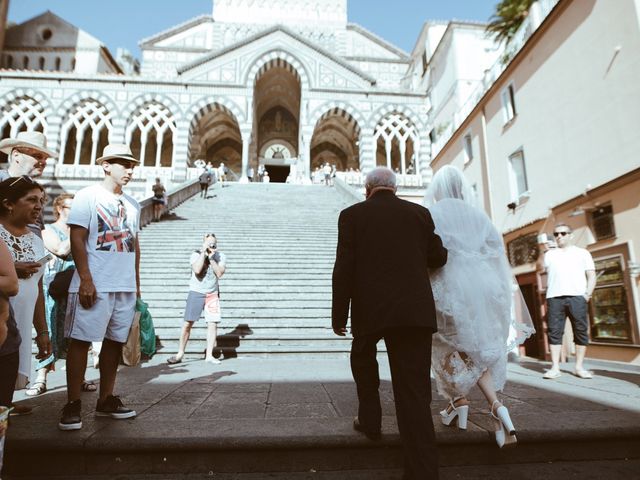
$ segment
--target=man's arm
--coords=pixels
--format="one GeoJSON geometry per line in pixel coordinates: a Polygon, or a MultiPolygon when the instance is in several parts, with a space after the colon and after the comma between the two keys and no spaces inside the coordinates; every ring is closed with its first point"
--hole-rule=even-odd
{"type": "Polygon", "coordinates": [[[97,299],[97,295],[95,287],[89,267],[88,256],[86,249],[86,243],[90,232],[86,228],[76,225],[71,224],[70,229],[71,251],[80,280],[78,295],[79,301],[83,308],[87,309],[91,308],[97,299]]]}
{"type": "Polygon", "coordinates": [[[11,297],[17,295],[18,291],[18,277],[14,265],[13,259],[9,250],[5,243],[0,240],[0,295],[7,297],[11,297]]]}
{"type": "Polygon", "coordinates": [[[138,236],[136,234],[135,245],[135,270],[136,286],[137,298],[141,298],[141,292],[140,271],[140,264],[141,254],[139,240],[138,236]]]}
{"type": "Polygon", "coordinates": [[[447,261],[448,255],[447,249],[443,246],[441,238],[435,232],[435,226],[430,213],[427,210],[427,238],[429,247],[427,251],[427,267],[432,268],[439,268],[445,265],[447,261]]]}
{"type": "Polygon", "coordinates": [[[595,270],[588,270],[584,273],[586,273],[587,281],[587,289],[584,296],[586,301],[590,301],[596,284],[596,274],[595,270]]]}
{"type": "Polygon", "coordinates": [[[354,279],[355,265],[355,247],[353,227],[347,219],[347,215],[344,210],[340,215],[338,223],[338,239],[336,257],[333,273],[332,282],[332,325],[335,335],[345,336],[346,332],[346,327],[348,319],[349,306],[352,298],[352,287],[354,279]]]}
{"type": "Polygon", "coordinates": [[[214,256],[215,255],[211,255],[209,258],[210,262],[210,265],[214,273],[218,279],[222,277],[224,274],[226,270],[226,263],[223,261],[219,262],[219,263],[215,261],[214,256]]]}

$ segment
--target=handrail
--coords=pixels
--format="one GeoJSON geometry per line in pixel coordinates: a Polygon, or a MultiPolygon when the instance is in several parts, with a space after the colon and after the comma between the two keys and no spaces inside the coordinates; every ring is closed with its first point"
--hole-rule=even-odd
{"type": "MultiPolygon", "coordinates": [[[[167,203],[165,206],[165,211],[168,212],[174,209],[185,201],[194,196],[200,192],[199,179],[195,179],[180,185],[167,193],[167,203]]],[[[144,227],[150,223],[154,217],[152,195],[139,202],[141,208],[140,219],[140,228],[144,227]]]]}
{"type": "Polygon", "coordinates": [[[345,201],[351,205],[363,201],[365,198],[362,189],[348,184],[342,179],[336,176],[333,180],[337,192],[342,196],[345,201]]]}

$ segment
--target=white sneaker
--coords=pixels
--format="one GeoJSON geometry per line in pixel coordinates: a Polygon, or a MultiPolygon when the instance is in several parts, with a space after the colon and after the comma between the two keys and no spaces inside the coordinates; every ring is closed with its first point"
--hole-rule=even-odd
{"type": "Polygon", "coordinates": [[[206,358],[205,361],[207,363],[216,364],[220,364],[221,362],[220,360],[215,358],[216,357],[206,358]]]}

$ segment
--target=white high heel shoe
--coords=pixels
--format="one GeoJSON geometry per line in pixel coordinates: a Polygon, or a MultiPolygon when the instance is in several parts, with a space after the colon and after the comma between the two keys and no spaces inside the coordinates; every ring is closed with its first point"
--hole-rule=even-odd
{"type": "Polygon", "coordinates": [[[456,407],[454,402],[460,399],[451,400],[449,404],[452,410],[445,409],[440,412],[441,420],[444,425],[449,426],[457,417],[457,424],[458,428],[462,430],[466,430],[467,426],[469,410],[469,405],[463,405],[456,407]]]}
{"type": "Polygon", "coordinates": [[[496,403],[500,404],[501,403],[497,400],[493,402],[491,409],[491,416],[493,417],[495,426],[495,433],[496,441],[499,447],[500,448],[514,446],[517,444],[516,431],[506,407],[502,405],[496,409],[494,415],[494,407],[496,403]]]}

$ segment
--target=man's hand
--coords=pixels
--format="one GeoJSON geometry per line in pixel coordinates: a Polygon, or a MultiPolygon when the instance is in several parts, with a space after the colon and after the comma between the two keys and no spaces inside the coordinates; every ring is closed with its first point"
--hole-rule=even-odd
{"type": "Polygon", "coordinates": [[[33,274],[37,273],[41,265],[36,262],[15,262],[14,264],[15,268],[18,278],[25,279],[30,278],[33,274]]]}
{"type": "Polygon", "coordinates": [[[47,333],[45,334],[38,334],[36,337],[36,343],[38,348],[38,352],[36,355],[36,359],[44,359],[50,356],[52,352],[52,347],[49,334],[47,333]]]}
{"type": "Polygon", "coordinates": [[[347,330],[346,326],[342,328],[335,328],[333,329],[334,333],[338,336],[346,336],[347,330]]]}
{"type": "Polygon", "coordinates": [[[93,282],[91,278],[86,279],[81,279],[79,288],[78,293],[79,297],[79,301],[82,307],[86,309],[90,309],[95,303],[97,299],[97,293],[93,282]]]}
{"type": "Polygon", "coordinates": [[[591,295],[587,294],[584,294],[583,297],[587,303],[591,300],[591,295]]]}

